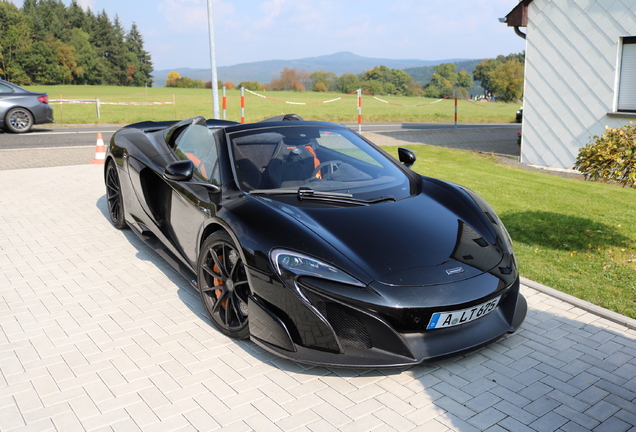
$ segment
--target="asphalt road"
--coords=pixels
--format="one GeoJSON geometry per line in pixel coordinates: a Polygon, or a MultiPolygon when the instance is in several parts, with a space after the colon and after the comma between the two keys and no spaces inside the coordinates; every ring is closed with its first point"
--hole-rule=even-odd
{"type": "MultiPolygon", "coordinates": [[[[105,144],[109,141],[114,132],[119,129],[119,125],[93,126],[74,126],[64,127],[44,125],[38,125],[28,134],[15,134],[0,132],[0,150],[19,149],[32,149],[78,147],[94,147],[96,143],[97,133],[101,131],[105,144]]],[[[404,130],[450,130],[454,128],[454,124],[450,123],[366,123],[362,125],[362,132],[388,132],[404,130]]],[[[458,124],[457,129],[519,128],[519,124],[458,124]]],[[[358,131],[358,125],[353,123],[346,123],[347,126],[354,130],[358,131]]]]}
{"type": "Polygon", "coordinates": [[[17,149],[31,149],[54,148],[95,146],[98,132],[101,132],[105,143],[108,142],[113,134],[118,128],[118,126],[110,126],[88,127],[84,126],[62,127],[51,128],[46,125],[41,125],[33,128],[31,132],[24,134],[15,134],[0,132],[0,150],[17,149]]]}

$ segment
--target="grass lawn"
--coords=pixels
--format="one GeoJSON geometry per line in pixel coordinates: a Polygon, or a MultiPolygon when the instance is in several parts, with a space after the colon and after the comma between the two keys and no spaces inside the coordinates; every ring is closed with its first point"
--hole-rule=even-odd
{"type": "MultiPolygon", "coordinates": [[[[88,123],[125,124],[146,120],[175,120],[201,115],[207,118],[213,118],[212,93],[210,89],[146,88],[107,86],[27,86],[29,90],[48,93],[50,99],[98,99],[102,102],[170,102],[170,105],[101,105],[101,117],[98,121],[94,104],[53,104],[56,124],[84,124],[88,123]]],[[[264,98],[245,92],[245,112],[246,122],[252,122],[283,114],[296,113],[308,120],[315,120],[339,122],[357,122],[357,98],[355,94],[333,102],[320,104],[316,103],[346,96],[339,93],[320,93],[308,91],[304,92],[258,92],[273,99],[293,102],[314,103],[310,105],[287,104],[264,98]]],[[[454,101],[449,99],[440,101],[428,98],[381,96],[388,104],[364,94],[363,99],[363,122],[454,122],[454,101]]],[[[462,100],[458,104],[458,121],[465,123],[510,123],[515,121],[515,113],[521,105],[495,102],[477,102],[462,100]]],[[[227,91],[227,120],[240,121],[240,90],[227,91]]]]}
{"type": "MultiPolygon", "coordinates": [[[[418,159],[413,168],[421,174],[440,178],[466,186],[483,196],[496,210],[512,237],[522,276],[635,319],[636,316],[636,190],[608,184],[581,181],[529,170],[501,163],[494,158],[479,154],[424,145],[407,146],[416,152],[418,159]]],[[[384,148],[397,158],[397,148],[384,148]]]]}

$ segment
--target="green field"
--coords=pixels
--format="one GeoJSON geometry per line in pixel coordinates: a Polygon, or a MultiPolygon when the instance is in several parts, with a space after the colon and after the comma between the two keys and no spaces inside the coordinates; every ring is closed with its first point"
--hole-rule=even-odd
{"type": "MultiPolygon", "coordinates": [[[[29,90],[49,93],[49,99],[98,99],[102,102],[170,102],[170,105],[101,105],[101,118],[97,118],[95,104],[53,104],[56,124],[126,124],[146,120],[167,120],[182,119],[199,115],[209,118],[213,118],[212,93],[210,89],[145,88],[107,86],[28,86],[29,90]]],[[[287,104],[263,98],[246,92],[245,99],[245,114],[247,123],[283,114],[296,113],[308,120],[315,120],[339,122],[357,122],[357,98],[355,94],[330,103],[316,103],[342,97],[341,93],[293,92],[258,92],[270,98],[291,102],[314,103],[310,105],[287,104]]],[[[392,104],[382,102],[364,94],[363,99],[363,122],[454,122],[454,101],[411,97],[379,96],[392,104]]],[[[512,123],[520,104],[508,104],[496,102],[478,102],[459,100],[458,105],[458,122],[463,123],[512,123]]],[[[240,121],[240,90],[227,91],[227,120],[240,121]]]]}
{"type": "MultiPolygon", "coordinates": [[[[491,157],[470,152],[423,145],[408,146],[416,152],[418,159],[413,168],[419,173],[448,180],[466,186],[483,196],[497,212],[512,237],[522,276],[636,319],[636,229],[633,224],[636,219],[636,190],[615,185],[571,179],[503,164],[491,157]]],[[[398,149],[385,147],[395,157],[398,149]]]]}

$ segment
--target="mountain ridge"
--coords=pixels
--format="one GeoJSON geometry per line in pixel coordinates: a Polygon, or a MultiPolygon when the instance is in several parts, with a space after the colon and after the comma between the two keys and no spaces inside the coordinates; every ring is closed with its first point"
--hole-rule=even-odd
{"type": "MultiPolygon", "coordinates": [[[[280,77],[280,72],[286,67],[312,72],[322,70],[334,73],[339,76],[345,73],[359,74],[376,66],[384,65],[391,69],[405,69],[426,66],[432,66],[443,63],[453,63],[470,59],[463,59],[425,60],[411,59],[389,59],[365,57],[346,51],[341,51],[334,54],[288,60],[279,59],[245,63],[228,66],[217,67],[217,78],[223,82],[230,81],[237,85],[243,81],[258,81],[262,83],[269,83],[272,79],[280,77]]],[[[205,81],[211,81],[211,69],[176,68],[153,71],[154,85],[158,87],[164,86],[168,73],[175,71],[184,76],[205,81]]]]}

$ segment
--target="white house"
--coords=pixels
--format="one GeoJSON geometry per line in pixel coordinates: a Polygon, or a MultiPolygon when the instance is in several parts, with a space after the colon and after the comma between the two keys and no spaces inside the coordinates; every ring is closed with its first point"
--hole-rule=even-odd
{"type": "Polygon", "coordinates": [[[632,121],[636,122],[636,0],[523,0],[506,17],[507,26],[514,27],[518,35],[526,37],[526,57],[521,162],[559,168],[572,168],[580,148],[590,142],[593,136],[603,134],[605,127],[620,127],[632,121]]]}

